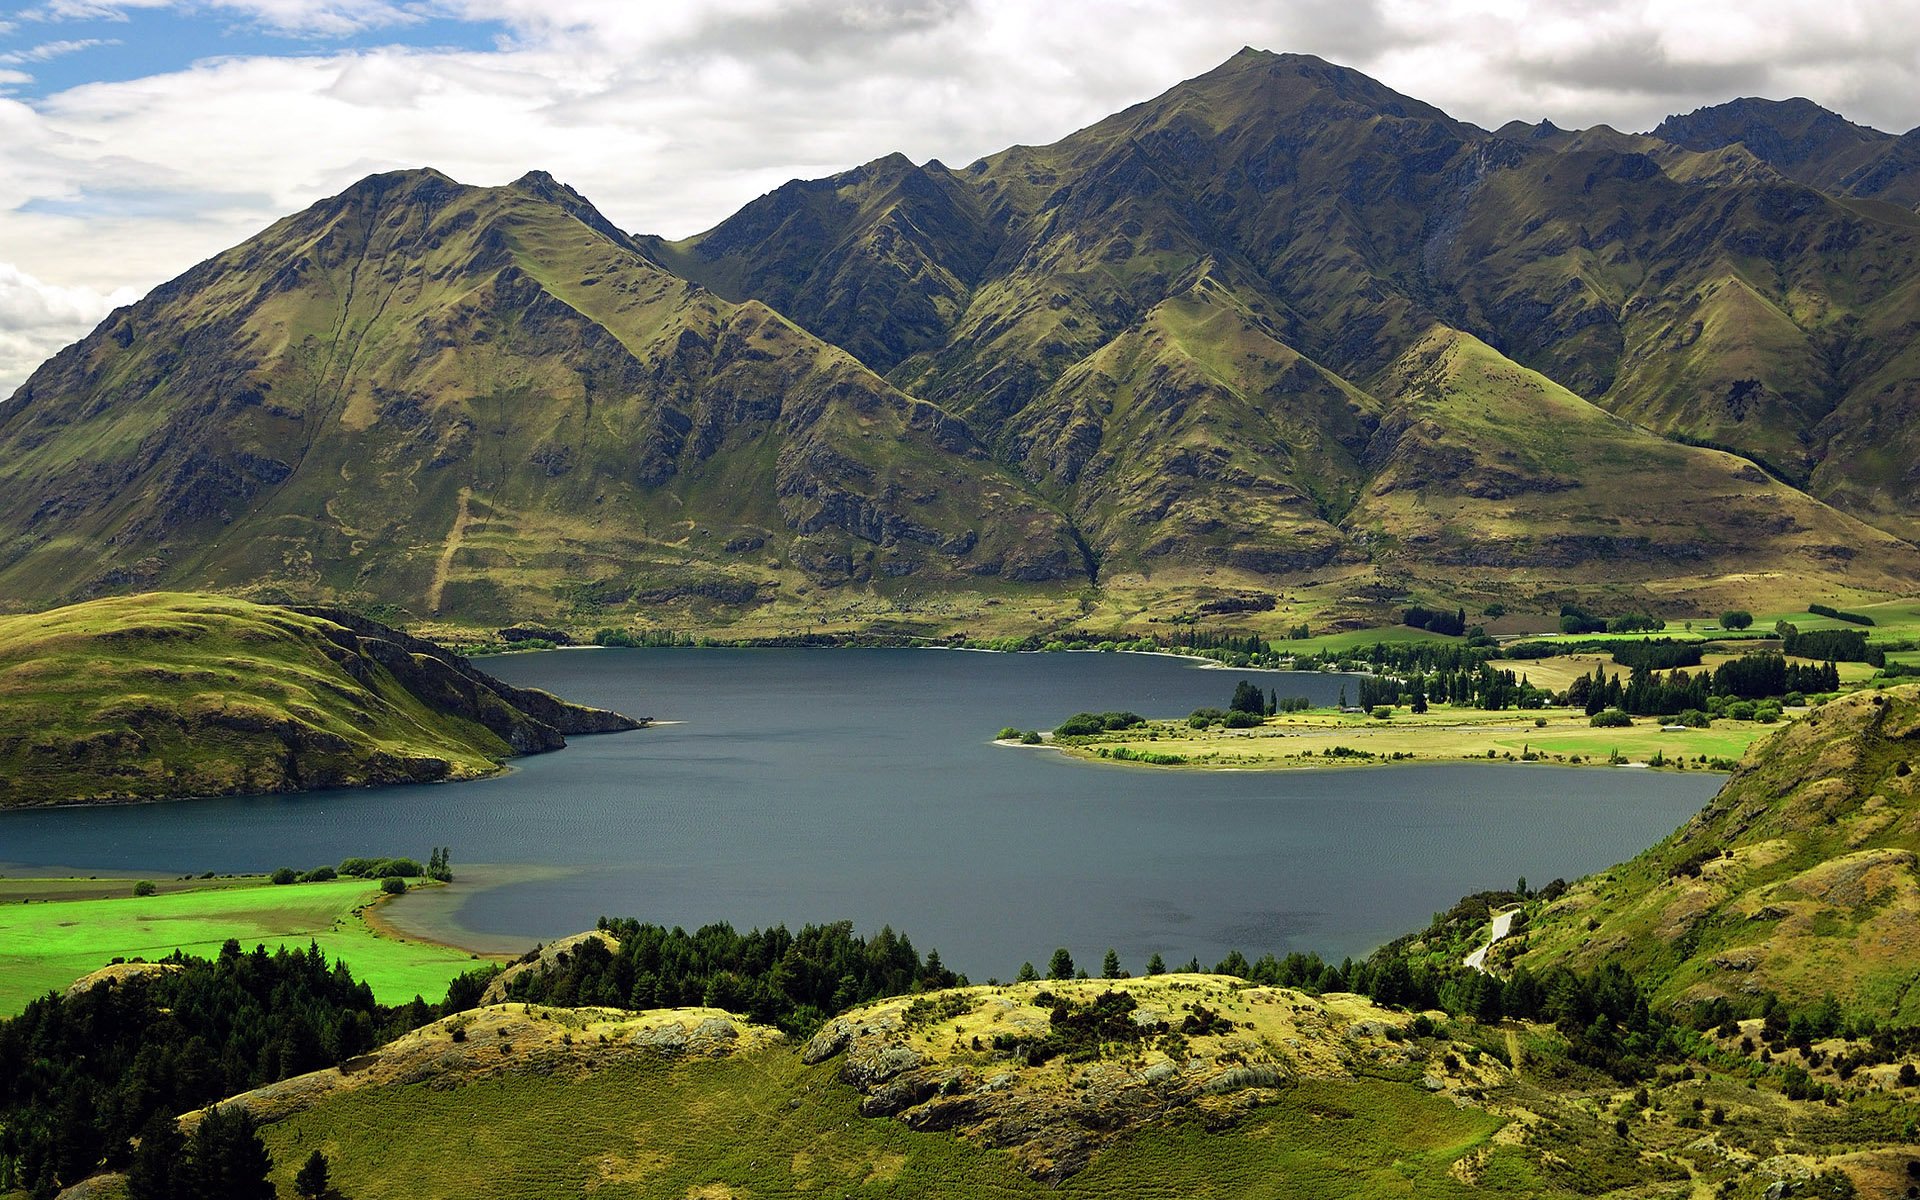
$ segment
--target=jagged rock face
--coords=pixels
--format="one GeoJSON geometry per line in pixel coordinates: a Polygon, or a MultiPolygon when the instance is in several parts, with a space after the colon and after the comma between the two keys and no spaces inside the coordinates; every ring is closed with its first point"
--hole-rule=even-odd
{"type": "Polygon", "coordinates": [[[814,546],[831,582],[869,578],[903,562],[933,578],[1012,573],[1047,579],[1080,571],[1063,522],[987,459],[961,420],[905,395],[756,302],[733,305],[661,270],[573,192],[538,174],[504,189],[468,189],[430,171],[373,177],[169,283],[45,365],[0,412],[0,572],[14,595],[59,598],[134,584],[283,582],[302,595],[365,595],[429,612],[516,615],[535,586],[513,575],[625,578],[630,592],[685,580],[671,565],[714,560],[740,536],[814,546]]]}

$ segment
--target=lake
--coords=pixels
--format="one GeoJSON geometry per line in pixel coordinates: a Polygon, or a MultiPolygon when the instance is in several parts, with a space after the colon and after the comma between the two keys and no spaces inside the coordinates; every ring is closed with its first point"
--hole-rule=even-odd
{"type": "Polygon", "coordinates": [[[1150,953],[1211,965],[1229,950],[1361,955],[1475,890],[1579,875],[1629,857],[1667,834],[1718,790],[1720,776],[1595,768],[1457,764],[1272,772],[1182,771],[1072,762],[1050,751],[991,744],[1001,726],[1050,727],[1077,710],[1129,709],[1160,717],[1225,704],[1238,678],[1328,704],[1350,680],[1331,675],[1217,670],[1174,657],[1110,654],[995,654],[930,650],[680,650],[548,651],[483,660],[502,679],[668,723],[630,733],[576,738],[566,751],[518,760],[509,774],[464,784],[196,800],[145,806],[0,813],[0,863],[170,874],[312,866],[357,854],[425,854],[447,844],[455,862],[565,868],[470,893],[453,916],[464,929],[531,942],[586,929],[603,913],[673,924],[853,921],[865,932],[887,923],[974,978],[1011,977],[1025,960],[1042,966],[1057,945],[1094,968],[1109,945],[1136,974],[1150,953]]]}

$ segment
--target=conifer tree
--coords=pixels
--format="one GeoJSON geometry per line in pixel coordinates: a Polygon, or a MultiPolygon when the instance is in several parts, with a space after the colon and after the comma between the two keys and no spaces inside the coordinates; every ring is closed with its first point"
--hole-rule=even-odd
{"type": "Polygon", "coordinates": [[[329,1163],[324,1153],[316,1148],[311,1154],[295,1177],[294,1184],[296,1194],[306,1200],[320,1200],[329,1192],[329,1163]]]}

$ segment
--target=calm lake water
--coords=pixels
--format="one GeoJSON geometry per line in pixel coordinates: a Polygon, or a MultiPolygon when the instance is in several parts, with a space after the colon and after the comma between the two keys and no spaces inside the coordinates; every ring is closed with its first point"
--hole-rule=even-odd
{"type": "Polygon", "coordinates": [[[1476,889],[1579,875],[1638,853],[1695,812],[1720,785],[1717,775],[1463,764],[1288,772],[1173,771],[1071,762],[1052,752],[991,745],[1001,726],[1049,727],[1074,711],[1126,708],[1162,716],[1225,703],[1239,677],[1329,704],[1344,681],[1339,676],[1223,671],[1168,657],[1090,654],[1012,655],[907,650],[641,650],[524,654],[481,664],[508,681],[671,723],[632,733],[576,738],[566,751],[519,760],[510,774],[476,783],[0,814],[0,863],[162,873],[248,871],[451,845],[453,861],[568,867],[566,874],[472,893],[457,918],[470,930],[542,940],[587,928],[603,913],[690,927],[722,919],[743,927],[851,919],[864,931],[887,923],[973,977],[1008,976],[1063,944],[1090,966],[1112,945],[1136,973],[1150,953],[1211,964],[1230,950],[1360,955],[1476,889]]]}

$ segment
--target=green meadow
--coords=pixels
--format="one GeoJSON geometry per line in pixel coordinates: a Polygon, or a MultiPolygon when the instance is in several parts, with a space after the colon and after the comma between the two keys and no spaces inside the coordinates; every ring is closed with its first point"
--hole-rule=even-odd
{"type": "Polygon", "coordinates": [[[133,880],[0,880],[0,1015],[14,1015],[40,994],[60,989],[117,958],[158,960],[177,949],[190,956],[213,957],[230,937],[245,947],[318,944],[330,957],[347,960],[356,977],[370,983],[379,1001],[399,1005],[418,995],[438,1001],[452,978],[477,966],[472,955],[464,950],[375,931],[362,912],[381,898],[378,881],[355,879],[276,885],[256,878],[159,882],[156,895],[136,897],[133,880]],[[98,894],[110,887],[116,895],[98,894]]]}
{"type": "Polygon", "coordinates": [[[262,1130],[284,1195],[298,1167],[315,1148],[327,1153],[342,1195],[377,1196],[404,1179],[407,1195],[426,1200],[484,1195],[509,1200],[590,1196],[698,1198],[761,1196],[907,1197],[1114,1196],[1165,1198],[1266,1196],[1421,1197],[1536,1195],[1545,1190],[1531,1164],[1516,1160],[1475,1190],[1449,1172],[1459,1157],[1489,1144],[1502,1120],[1385,1082],[1301,1082],[1272,1105],[1251,1111],[1227,1134],[1194,1120],[1128,1135],[1059,1187],[1024,1176],[1009,1155],[946,1134],[911,1131],[899,1121],[858,1117],[858,1095],[837,1079],[837,1064],[805,1067],[791,1050],[774,1048],[716,1061],[628,1066],[582,1075],[509,1074],[457,1087],[410,1085],[353,1091],[262,1130]]]}

